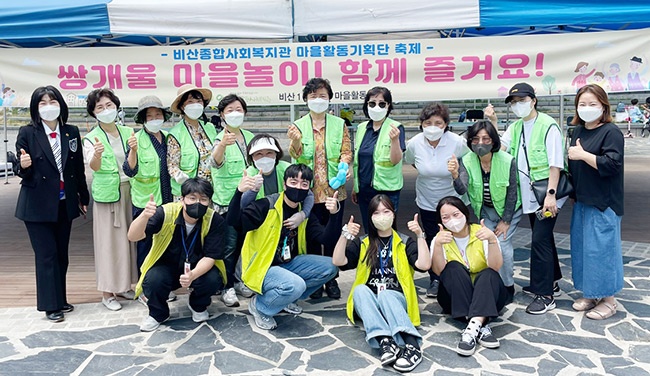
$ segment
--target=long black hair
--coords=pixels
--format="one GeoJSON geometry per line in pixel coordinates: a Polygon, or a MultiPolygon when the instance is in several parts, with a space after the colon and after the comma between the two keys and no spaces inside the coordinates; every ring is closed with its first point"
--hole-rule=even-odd
{"type": "Polygon", "coordinates": [[[32,94],[30,102],[30,114],[32,125],[40,125],[42,121],[39,111],[39,103],[43,97],[43,96],[48,95],[51,99],[55,99],[59,103],[60,109],[59,119],[62,124],[66,124],[68,119],[69,111],[66,103],[59,90],[53,86],[49,85],[48,86],[38,87],[32,94]]]}
{"type": "Polygon", "coordinates": [[[373,214],[377,209],[380,204],[382,204],[393,213],[393,222],[391,227],[395,229],[395,211],[393,203],[387,195],[383,194],[376,194],[370,201],[368,207],[369,226],[368,233],[369,242],[364,261],[369,268],[373,268],[377,265],[378,253],[378,244],[380,241],[377,228],[374,225],[371,219],[373,214]]]}

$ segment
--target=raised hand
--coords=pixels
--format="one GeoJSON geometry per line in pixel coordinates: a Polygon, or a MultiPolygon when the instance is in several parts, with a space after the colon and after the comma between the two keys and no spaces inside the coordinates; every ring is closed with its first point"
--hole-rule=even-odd
{"type": "Polygon", "coordinates": [[[568,152],[568,158],[572,160],[579,160],[583,159],[584,152],[585,152],[582,146],[581,145],[579,137],[576,141],[576,145],[574,146],[569,147],[568,152]]]}
{"type": "Polygon", "coordinates": [[[296,126],[292,124],[292,125],[289,126],[287,133],[288,138],[293,141],[299,141],[302,139],[302,135],[300,131],[296,126]]]}
{"type": "Polygon", "coordinates": [[[325,202],[325,205],[326,209],[331,213],[329,214],[334,214],[338,212],[339,208],[338,195],[338,191],[335,191],[332,197],[328,197],[325,202]]]}
{"type": "Polygon", "coordinates": [[[134,134],[133,130],[130,136],[127,141],[127,143],[132,151],[137,152],[138,145],[137,140],[135,136],[135,132],[134,134]]]}
{"type": "Polygon", "coordinates": [[[351,235],[355,237],[359,234],[360,230],[360,224],[354,222],[354,216],[351,216],[347,224],[347,230],[350,234],[351,235]]]}
{"type": "Polygon", "coordinates": [[[476,233],[476,237],[480,240],[482,241],[486,240],[489,241],[496,240],[496,235],[489,228],[485,226],[484,219],[481,219],[480,223],[481,227],[476,233]]]}
{"type": "Polygon", "coordinates": [[[96,136],[94,139],[95,142],[93,146],[94,148],[94,153],[95,157],[100,158],[101,158],[102,155],[104,151],[104,146],[96,136]]]}
{"type": "Polygon", "coordinates": [[[420,226],[418,220],[418,216],[420,216],[416,213],[413,218],[413,220],[408,222],[407,225],[408,229],[414,233],[419,237],[423,234],[423,232],[420,226]]]}
{"type": "Polygon", "coordinates": [[[395,125],[391,124],[391,129],[389,133],[389,136],[391,140],[399,139],[400,131],[395,125]]]}
{"type": "Polygon", "coordinates": [[[453,237],[452,233],[448,230],[447,230],[440,224],[438,224],[439,228],[439,231],[435,239],[436,242],[441,245],[444,244],[448,244],[452,242],[453,241],[453,237]]]}
{"type": "Polygon", "coordinates": [[[225,130],[223,137],[221,141],[225,146],[229,146],[235,144],[236,140],[236,135],[226,129],[225,130]]]}
{"type": "Polygon", "coordinates": [[[157,206],[154,199],[154,195],[150,193],[150,198],[145,207],[141,215],[145,217],[146,218],[150,218],[155,214],[157,207],[157,206]]]}
{"type": "Polygon", "coordinates": [[[260,169],[257,174],[253,176],[254,181],[254,185],[252,189],[253,191],[258,192],[259,192],[263,184],[264,180],[263,175],[262,177],[262,172],[260,169]]]}
{"type": "Polygon", "coordinates": [[[31,156],[22,148],[20,150],[20,165],[22,169],[25,169],[31,166],[32,164],[31,156]]]}
{"type": "Polygon", "coordinates": [[[458,178],[458,173],[459,165],[458,160],[455,155],[452,154],[451,158],[448,160],[447,164],[447,168],[448,170],[451,174],[454,179],[458,178]]]}
{"type": "Polygon", "coordinates": [[[241,179],[239,184],[237,188],[239,192],[243,193],[247,191],[252,190],[255,186],[255,176],[248,176],[247,172],[248,171],[244,170],[242,179],[241,179]]]}

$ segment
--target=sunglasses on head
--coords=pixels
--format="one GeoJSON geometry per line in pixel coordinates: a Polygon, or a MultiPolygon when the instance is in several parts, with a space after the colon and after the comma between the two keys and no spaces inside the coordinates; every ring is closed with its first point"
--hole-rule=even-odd
{"type": "Polygon", "coordinates": [[[373,101],[369,101],[368,104],[369,107],[372,108],[373,108],[378,105],[381,109],[385,108],[388,104],[387,102],[380,102],[378,103],[373,101]]]}

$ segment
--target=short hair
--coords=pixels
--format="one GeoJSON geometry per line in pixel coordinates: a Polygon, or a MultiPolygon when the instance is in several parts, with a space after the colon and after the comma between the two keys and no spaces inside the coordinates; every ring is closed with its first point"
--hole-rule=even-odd
{"type": "Polygon", "coordinates": [[[436,209],[437,217],[440,221],[440,224],[442,224],[442,221],[440,213],[442,206],[446,205],[450,205],[455,207],[462,212],[461,213],[465,215],[466,219],[466,223],[469,224],[470,220],[469,210],[467,206],[463,202],[460,198],[453,196],[446,196],[439,201],[436,209]]]}
{"type": "Polygon", "coordinates": [[[480,131],[484,129],[487,133],[490,138],[491,138],[493,147],[492,146],[491,152],[494,153],[499,151],[501,147],[501,143],[500,138],[498,132],[492,123],[488,120],[481,120],[476,122],[468,129],[467,134],[467,145],[471,151],[472,149],[472,140],[480,131]]]}
{"type": "Polygon", "coordinates": [[[571,125],[583,125],[586,123],[579,117],[578,110],[578,106],[580,98],[583,94],[588,93],[592,93],[601,104],[603,111],[602,115],[599,121],[603,123],[609,123],[613,122],[613,117],[612,119],[610,105],[607,94],[604,89],[600,86],[595,84],[589,84],[580,88],[577,93],[574,101],[575,109],[575,114],[573,120],[571,121],[571,125]]]}
{"type": "Polygon", "coordinates": [[[182,95],[179,101],[177,107],[179,111],[180,109],[181,114],[185,114],[183,110],[183,105],[187,99],[191,97],[191,98],[201,100],[203,104],[203,108],[207,106],[209,102],[209,100],[205,99],[202,93],[198,90],[190,90],[182,95]]]}
{"type": "Polygon", "coordinates": [[[181,196],[186,196],[195,193],[206,196],[211,199],[213,195],[214,191],[211,182],[203,178],[197,177],[186,179],[186,181],[181,185],[181,196]]]}
{"type": "Polygon", "coordinates": [[[108,88],[99,88],[101,89],[96,89],[90,92],[87,97],[87,113],[94,118],[96,118],[94,111],[95,107],[97,103],[102,97],[106,97],[114,103],[117,108],[119,108],[121,104],[119,98],[115,94],[112,89],[108,88]]]}
{"type": "Polygon", "coordinates": [[[254,136],[248,144],[246,152],[247,156],[247,160],[250,165],[254,165],[253,157],[250,153],[250,151],[255,144],[262,139],[266,138],[268,139],[272,139],[279,151],[276,154],[276,160],[275,165],[277,165],[284,155],[283,151],[279,142],[277,139],[269,134],[261,133],[254,136]]]}
{"type": "Polygon", "coordinates": [[[436,102],[432,102],[434,103],[430,103],[423,108],[419,116],[420,130],[422,127],[422,123],[428,119],[433,116],[437,116],[441,117],[446,125],[445,130],[446,132],[449,128],[450,121],[449,112],[448,106],[444,104],[436,102]]]}
{"type": "Polygon", "coordinates": [[[302,96],[303,101],[306,102],[307,98],[310,93],[314,93],[318,90],[322,88],[326,88],[330,101],[333,97],[333,92],[329,80],[320,77],[316,77],[309,80],[303,89],[302,96]]]}
{"type": "Polygon", "coordinates": [[[637,105],[639,101],[637,100],[639,99],[634,98],[631,100],[631,104],[633,105],[637,105]]]}
{"type": "Polygon", "coordinates": [[[60,109],[59,118],[62,124],[66,124],[68,119],[69,113],[68,107],[59,90],[53,86],[49,85],[48,86],[38,87],[32,94],[30,104],[30,116],[33,125],[39,125],[42,121],[39,111],[39,103],[44,96],[48,95],[51,99],[55,99],[59,103],[60,109]]]}
{"type": "Polygon", "coordinates": [[[293,164],[288,166],[284,174],[284,180],[285,184],[289,178],[296,178],[300,177],[304,180],[311,181],[313,180],[313,173],[312,169],[308,166],[304,164],[293,164]]]}
{"type": "Polygon", "coordinates": [[[218,111],[222,114],[226,107],[231,104],[237,101],[241,103],[244,113],[247,113],[247,105],[244,99],[239,96],[235,94],[230,94],[221,99],[217,106],[218,111]]]}
{"type": "Polygon", "coordinates": [[[390,114],[393,108],[392,98],[392,94],[388,88],[384,87],[377,86],[372,88],[366,93],[362,109],[364,114],[368,118],[370,117],[368,111],[368,103],[371,97],[381,94],[386,102],[388,103],[388,109],[386,115],[387,116],[390,114]]]}

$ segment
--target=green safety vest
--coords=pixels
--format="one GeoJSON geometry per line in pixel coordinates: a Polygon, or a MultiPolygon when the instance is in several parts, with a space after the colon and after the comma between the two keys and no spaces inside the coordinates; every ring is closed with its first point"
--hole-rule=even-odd
{"type": "MultiPolygon", "coordinates": [[[[196,145],[190,134],[188,129],[183,120],[180,120],[168,133],[176,139],[180,146],[180,154],[179,169],[191,178],[196,177],[197,176],[200,154],[196,145]]],[[[205,132],[210,142],[214,143],[217,136],[216,130],[213,124],[209,122],[205,123],[199,120],[199,125],[205,132]]],[[[177,183],[173,175],[171,178],[171,186],[173,195],[177,196],[181,196],[181,184],[177,183]]]]}
{"type": "MultiPolygon", "coordinates": [[[[500,217],[504,213],[507,190],[510,183],[509,179],[511,163],[514,158],[509,154],[503,151],[498,151],[492,154],[489,183],[489,189],[493,205],[500,217]]],[[[471,205],[475,213],[480,217],[481,210],[483,203],[483,183],[482,170],[479,157],[474,153],[468,153],[463,156],[462,161],[468,173],[469,178],[467,190],[471,205]]],[[[521,199],[518,192],[517,201],[515,208],[518,208],[521,204],[521,199]]]]}
{"type": "MultiPolygon", "coordinates": [[[[371,184],[374,189],[378,191],[392,191],[401,190],[403,186],[402,162],[401,158],[397,164],[393,165],[390,160],[390,156],[391,140],[389,135],[391,128],[391,124],[397,127],[401,124],[387,117],[379,130],[379,135],[373,152],[374,170],[371,184]]],[[[358,155],[361,144],[367,129],[368,120],[358,125],[355,140],[354,171],[354,191],[359,192],[358,165],[358,155]]]]}
{"type": "MultiPolygon", "coordinates": [[[[547,134],[551,127],[559,127],[553,118],[546,114],[538,112],[538,115],[532,129],[531,140],[526,140],[526,148],[528,152],[528,162],[530,170],[530,177],[531,181],[543,180],[548,178],[550,169],[548,162],[548,157],[545,142],[547,134]]],[[[519,119],[511,125],[512,129],[511,134],[512,138],[508,152],[516,158],[519,158],[518,154],[520,147],[521,138],[523,127],[523,119],[519,119]]]]}
{"type": "MultiPolygon", "coordinates": [[[[413,278],[414,274],[414,269],[409,263],[406,254],[406,243],[408,240],[408,236],[392,230],[392,261],[396,271],[396,275],[405,296],[408,316],[414,326],[420,326],[420,316],[417,295],[413,278]]],[[[359,259],[355,278],[346,304],[347,315],[350,321],[354,323],[354,309],[353,294],[356,286],[366,284],[370,275],[371,270],[365,262],[366,254],[370,239],[366,236],[361,243],[359,259]]]]}
{"type": "MultiPolygon", "coordinates": [[[[219,168],[212,168],[211,178],[214,189],[214,193],[212,197],[212,201],[221,206],[228,206],[243,176],[243,172],[247,166],[247,161],[246,157],[236,143],[226,147],[224,153],[223,165],[219,168]]],[[[246,145],[248,145],[254,136],[251,132],[241,129],[246,145]]],[[[222,130],[216,137],[217,140],[221,141],[226,130],[222,130]]]]}
{"type": "MultiPolygon", "coordinates": [[[[284,191],[284,173],[287,168],[291,165],[290,163],[282,160],[280,160],[275,168],[277,181],[278,191],[272,193],[279,193],[284,191]]],[[[258,174],[259,170],[254,166],[249,166],[247,169],[248,176],[253,176],[258,174]]],[[[255,199],[260,199],[265,197],[266,195],[264,191],[264,186],[262,185],[255,199]]]]}
{"type": "MultiPolygon", "coordinates": [[[[326,114],[325,125],[325,156],[327,160],[328,174],[328,180],[336,176],[338,172],[338,165],[340,160],[345,124],[344,120],[334,115],[326,114]]],[[[302,155],[293,161],[304,164],[314,170],[314,160],[315,148],[311,116],[308,114],[294,122],[302,134],[302,155]]]]}
{"type": "MultiPolygon", "coordinates": [[[[137,161],[138,171],[136,175],[130,179],[132,203],[135,207],[144,208],[149,200],[152,193],[157,206],[162,204],[162,197],[160,179],[161,162],[148,134],[143,127],[136,135],[138,145],[137,154],[137,161]]],[[[166,142],[167,132],[162,131],[162,142],[166,142]]],[[[166,169],[167,165],[162,167],[166,169]]]]}
{"type": "MultiPolygon", "coordinates": [[[[265,276],[273,261],[280,238],[283,222],[283,213],[284,193],[277,193],[265,197],[269,200],[270,207],[265,220],[260,227],[254,230],[247,232],[241,251],[242,268],[242,280],[247,287],[259,294],[262,294],[262,287],[265,276]]],[[[298,228],[298,250],[300,255],[305,254],[307,250],[306,231],[307,221],[303,221],[298,228]]]]}
{"type": "MultiPolygon", "coordinates": [[[[164,213],[164,219],[163,224],[159,232],[153,235],[152,244],[151,249],[147,255],[140,269],[141,275],[135,290],[136,297],[142,293],[142,284],[148,271],[162,256],[171,242],[175,229],[175,221],[181,213],[183,209],[183,204],[178,201],[173,203],[168,203],[163,205],[164,213]]],[[[208,208],[208,209],[202,220],[201,233],[201,244],[205,244],[204,240],[210,229],[212,220],[215,214],[214,209],[208,208]]],[[[224,286],[226,283],[226,270],[223,260],[215,260],[215,265],[218,269],[221,275],[224,286]]]]}
{"type": "Polygon", "coordinates": [[[470,232],[469,241],[465,253],[467,256],[469,265],[466,264],[455,241],[442,245],[447,262],[456,261],[462,264],[469,270],[471,278],[473,282],[478,273],[488,267],[488,266],[483,247],[483,241],[479,240],[476,236],[477,231],[480,230],[481,226],[477,224],[470,224],[470,232]]]}
{"type": "MultiPolygon", "coordinates": [[[[94,145],[96,137],[104,145],[104,152],[102,153],[100,169],[97,171],[93,171],[92,194],[94,201],[100,203],[112,203],[117,202],[121,199],[120,188],[120,176],[119,172],[123,166],[119,166],[108,138],[104,130],[98,125],[84,137],[84,142],[89,142],[94,145]]],[[[115,124],[122,142],[125,155],[126,153],[127,143],[128,139],[133,132],[132,128],[115,124]]]]}

